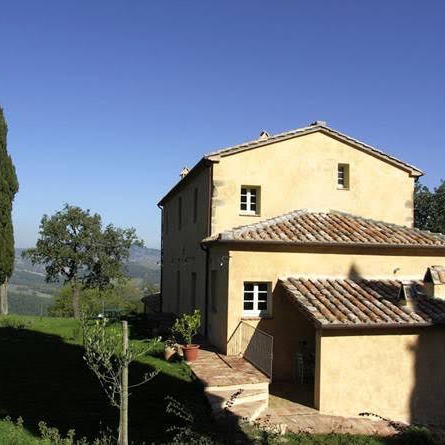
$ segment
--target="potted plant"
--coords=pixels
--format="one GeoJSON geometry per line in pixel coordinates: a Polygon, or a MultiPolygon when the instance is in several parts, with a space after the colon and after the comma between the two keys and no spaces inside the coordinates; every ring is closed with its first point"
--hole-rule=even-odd
{"type": "Polygon", "coordinates": [[[186,361],[190,362],[196,360],[198,354],[198,350],[200,346],[192,343],[192,338],[196,335],[201,324],[201,315],[200,311],[196,309],[192,314],[183,314],[180,318],[176,319],[175,323],[172,328],[173,335],[178,336],[183,339],[184,343],[182,347],[184,353],[184,357],[186,361]]]}

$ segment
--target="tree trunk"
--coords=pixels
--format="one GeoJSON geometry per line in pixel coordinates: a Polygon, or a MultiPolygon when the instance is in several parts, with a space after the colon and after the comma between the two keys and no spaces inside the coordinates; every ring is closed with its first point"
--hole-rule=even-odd
{"type": "Polygon", "coordinates": [[[71,284],[72,290],[72,298],[73,310],[73,314],[76,319],[80,318],[79,301],[79,297],[80,291],[78,283],[77,283],[73,281],[71,284]]]}
{"type": "Polygon", "coordinates": [[[8,280],[6,279],[4,283],[0,285],[0,315],[8,315],[8,280]]]}
{"type": "MultiPolygon", "coordinates": [[[[121,383],[120,406],[119,438],[119,445],[128,445],[128,361],[124,358],[124,365],[122,369],[121,383]]],[[[128,328],[127,321],[123,321],[122,324],[123,331],[122,336],[122,346],[123,348],[122,353],[124,357],[126,357],[128,352],[128,328]]]]}

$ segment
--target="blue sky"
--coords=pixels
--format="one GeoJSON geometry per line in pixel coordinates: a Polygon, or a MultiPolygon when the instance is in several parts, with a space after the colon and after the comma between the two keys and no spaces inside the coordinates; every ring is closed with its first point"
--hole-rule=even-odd
{"type": "Polygon", "coordinates": [[[1,3],[0,14],[0,98],[9,126],[9,149],[19,174],[20,190],[13,207],[17,247],[31,246],[35,242],[41,215],[55,213],[66,202],[100,213],[106,221],[122,227],[134,226],[148,246],[159,247],[160,213],[155,204],[176,181],[183,165],[193,165],[204,152],[256,138],[263,128],[273,133],[303,126],[317,119],[423,169],[427,174],[422,181],[430,187],[437,186],[444,174],[445,72],[445,1],[290,1],[158,1],[18,0],[1,3]]]}

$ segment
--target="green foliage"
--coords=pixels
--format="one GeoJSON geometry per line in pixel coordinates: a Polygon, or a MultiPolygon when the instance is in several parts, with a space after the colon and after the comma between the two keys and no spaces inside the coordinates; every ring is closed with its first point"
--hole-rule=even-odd
{"type": "Polygon", "coordinates": [[[445,181],[441,181],[440,185],[432,191],[430,190],[419,182],[416,182],[414,196],[414,226],[417,228],[434,232],[445,233],[445,181]]]}
{"type": "Polygon", "coordinates": [[[7,151],[7,127],[2,108],[0,106],[0,285],[4,283],[12,275],[14,263],[14,243],[12,217],[11,217],[13,201],[19,186],[14,165],[10,156],[7,151]]]}
{"type": "Polygon", "coordinates": [[[25,429],[23,425],[23,419],[19,417],[16,422],[13,422],[10,417],[6,417],[6,418],[0,421],[0,445],[46,445],[40,440],[35,438],[27,431],[25,429]]]}
{"type": "Polygon", "coordinates": [[[9,312],[10,314],[25,315],[35,315],[44,316],[48,315],[48,310],[53,303],[53,299],[48,295],[41,294],[28,288],[21,290],[21,288],[15,286],[11,288],[11,285],[8,294],[8,300],[9,312]]]}
{"type": "Polygon", "coordinates": [[[101,289],[112,287],[115,280],[123,277],[123,263],[128,259],[131,245],[139,242],[133,229],[122,229],[109,225],[102,229],[101,217],[97,214],[90,214],[90,211],[66,204],[63,209],[52,216],[44,215],[40,224],[39,238],[35,248],[24,251],[23,255],[31,260],[33,264],[40,263],[45,265],[46,278],[47,282],[63,280],[71,285],[74,316],[79,316],[78,300],[80,287],[97,287],[101,289]]]}
{"type": "MultiPolygon", "coordinates": [[[[114,432],[118,419],[117,409],[111,407],[94,375],[85,365],[82,332],[79,320],[68,318],[10,316],[4,318],[20,319],[28,328],[19,330],[0,328],[0,356],[3,363],[9,363],[14,365],[0,367],[1,396],[0,401],[0,418],[9,415],[14,419],[21,415],[24,419],[26,427],[35,437],[39,436],[38,422],[44,420],[64,434],[71,428],[75,429],[78,437],[86,436],[91,442],[99,435],[97,431],[111,428],[114,432]]],[[[165,394],[173,394],[180,400],[184,400],[201,410],[196,416],[198,431],[208,431],[216,428],[201,386],[195,380],[188,366],[183,361],[169,362],[157,357],[163,348],[163,344],[156,344],[149,354],[143,355],[130,365],[130,385],[136,384],[146,374],[158,368],[159,374],[152,381],[131,391],[129,417],[130,441],[134,444],[164,443],[167,427],[181,423],[165,413],[165,394]]],[[[145,342],[134,340],[133,329],[130,325],[130,343],[145,348],[145,342]]],[[[6,445],[1,442],[2,431],[0,425],[0,445],[6,445]]],[[[23,442],[28,445],[33,442],[23,442]]]]}
{"type": "Polygon", "coordinates": [[[201,324],[201,312],[196,308],[193,314],[188,314],[184,313],[181,317],[176,320],[171,330],[173,335],[175,336],[179,335],[180,339],[178,339],[186,344],[191,344],[194,336],[196,335],[201,324]]]}
{"type": "MultiPolygon", "coordinates": [[[[328,434],[317,435],[305,433],[300,434],[290,434],[286,435],[287,442],[286,443],[294,445],[367,445],[384,445],[386,442],[384,438],[361,435],[339,434],[334,433],[328,434]]],[[[278,441],[274,442],[268,442],[271,443],[278,443],[278,441]]],[[[255,443],[265,443],[256,441],[255,443]]]]}
{"type": "Polygon", "coordinates": [[[166,412],[173,415],[182,420],[183,424],[182,426],[172,426],[166,431],[174,435],[172,439],[169,443],[174,444],[209,445],[216,444],[216,441],[212,438],[205,434],[199,433],[195,431],[196,425],[195,417],[189,408],[171,396],[166,397],[167,403],[166,412]]]}
{"type": "MultiPolygon", "coordinates": [[[[79,298],[80,313],[96,316],[105,309],[110,308],[115,308],[124,312],[137,312],[141,310],[141,305],[142,291],[132,281],[123,279],[117,282],[113,287],[103,289],[99,288],[84,288],[80,289],[79,298]]],[[[50,316],[63,317],[73,317],[73,308],[70,301],[71,291],[70,286],[64,286],[54,300],[54,302],[49,311],[50,316]]]]}
{"type": "Polygon", "coordinates": [[[0,445],[114,445],[115,439],[108,433],[103,433],[96,439],[91,442],[84,438],[76,439],[74,430],[69,430],[64,437],[57,428],[48,426],[45,422],[41,421],[38,426],[39,428],[40,438],[34,437],[24,428],[23,418],[19,417],[16,422],[13,422],[10,417],[0,420],[0,445]]]}
{"type": "Polygon", "coordinates": [[[27,329],[31,327],[33,322],[29,319],[17,317],[4,316],[0,316],[0,327],[16,329],[18,330],[23,329],[27,329]]]}
{"type": "MultiPolygon", "coordinates": [[[[122,370],[128,367],[130,363],[145,355],[149,354],[154,347],[160,340],[156,339],[145,342],[132,343],[128,345],[128,350],[124,351],[122,347],[122,328],[121,324],[115,324],[109,325],[106,320],[99,320],[91,321],[84,319],[82,323],[83,328],[84,348],[85,348],[84,359],[88,366],[96,376],[109,400],[111,405],[117,408],[121,407],[122,387],[122,370]]],[[[159,371],[153,371],[153,372],[145,374],[141,382],[133,386],[138,386],[151,380],[159,371]]]]}

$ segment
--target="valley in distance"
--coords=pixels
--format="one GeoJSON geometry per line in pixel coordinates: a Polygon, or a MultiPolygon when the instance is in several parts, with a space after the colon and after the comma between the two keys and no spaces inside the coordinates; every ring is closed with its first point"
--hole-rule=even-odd
{"type": "MultiPolygon", "coordinates": [[[[12,314],[44,316],[48,314],[48,310],[63,284],[63,282],[55,283],[47,283],[45,280],[45,270],[44,266],[39,264],[34,265],[27,259],[22,258],[23,247],[15,249],[15,265],[14,272],[10,280],[8,293],[9,311],[12,314]]],[[[144,247],[132,246],[129,259],[126,264],[126,273],[137,286],[143,291],[159,289],[160,285],[160,264],[161,250],[144,247]]]]}

